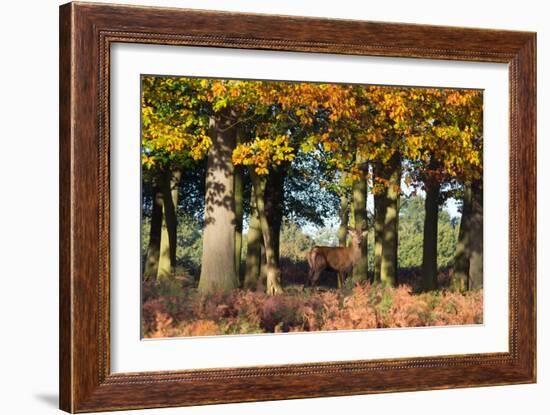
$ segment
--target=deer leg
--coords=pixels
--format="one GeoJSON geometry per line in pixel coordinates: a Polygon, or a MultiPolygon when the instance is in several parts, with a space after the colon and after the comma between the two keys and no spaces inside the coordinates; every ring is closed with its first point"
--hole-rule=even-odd
{"type": "Polygon", "coordinates": [[[316,260],[315,250],[313,249],[306,256],[309,267],[308,275],[307,280],[307,285],[309,286],[313,286],[313,278],[315,271],[315,258],[316,260]]]}
{"type": "Polygon", "coordinates": [[[313,275],[312,280],[311,286],[314,287],[319,278],[322,271],[320,270],[315,270],[313,275]]]}
{"type": "Polygon", "coordinates": [[[318,277],[317,272],[314,270],[313,269],[312,274],[310,281],[310,286],[313,287],[314,287],[318,277]]]}
{"type": "Polygon", "coordinates": [[[308,273],[307,284],[308,286],[312,286],[313,284],[313,279],[314,269],[312,268],[310,268],[308,273]]]}
{"type": "Polygon", "coordinates": [[[315,266],[312,266],[314,267],[310,268],[308,276],[308,285],[312,287],[313,287],[319,276],[319,272],[315,269],[315,266]]]}

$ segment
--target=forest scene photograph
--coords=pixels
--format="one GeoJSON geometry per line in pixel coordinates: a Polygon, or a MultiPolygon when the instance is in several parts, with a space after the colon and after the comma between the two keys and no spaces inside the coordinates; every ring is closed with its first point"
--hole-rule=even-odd
{"type": "Polygon", "coordinates": [[[143,338],[255,334],[483,324],[483,90],[471,89],[204,78],[172,76],[141,75],[141,333],[143,338]]]}

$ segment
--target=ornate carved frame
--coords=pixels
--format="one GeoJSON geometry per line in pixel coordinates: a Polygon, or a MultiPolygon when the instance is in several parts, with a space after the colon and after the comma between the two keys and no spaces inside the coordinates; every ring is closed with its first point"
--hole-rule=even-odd
{"type": "Polygon", "coordinates": [[[536,37],[534,33],[356,21],[81,3],[70,3],[60,7],[60,407],[67,412],[80,412],[343,395],[536,382],[536,322],[535,318],[536,248],[536,37]],[[136,373],[110,373],[109,310],[109,74],[110,45],[114,42],[202,46],[344,54],[508,63],[509,67],[510,96],[509,283],[509,352],[398,359],[297,364],[277,366],[136,373]]]}

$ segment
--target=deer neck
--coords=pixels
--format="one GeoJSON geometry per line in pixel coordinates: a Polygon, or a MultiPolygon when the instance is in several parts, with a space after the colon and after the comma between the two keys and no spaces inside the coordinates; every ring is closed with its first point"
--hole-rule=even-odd
{"type": "Polygon", "coordinates": [[[359,259],[361,256],[361,249],[359,244],[352,242],[351,247],[350,245],[351,251],[351,255],[354,263],[359,260],[359,259]]]}

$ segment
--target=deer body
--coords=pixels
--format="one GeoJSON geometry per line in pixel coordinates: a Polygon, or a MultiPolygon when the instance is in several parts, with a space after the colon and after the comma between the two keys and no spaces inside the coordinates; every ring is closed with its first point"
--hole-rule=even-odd
{"type": "Polygon", "coordinates": [[[338,247],[316,246],[309,251],[307,255],[307,259],[309,264],[309,268],[308,281],[311,286],[315,285],[322,271],[326,270],[336,272],[338,277],[338,288],[342,287],[344,282],[345,276],[350,273],[361,257],[361,242],[367,231],[348,230],[351,237],[350,247],[338,247]]]}

